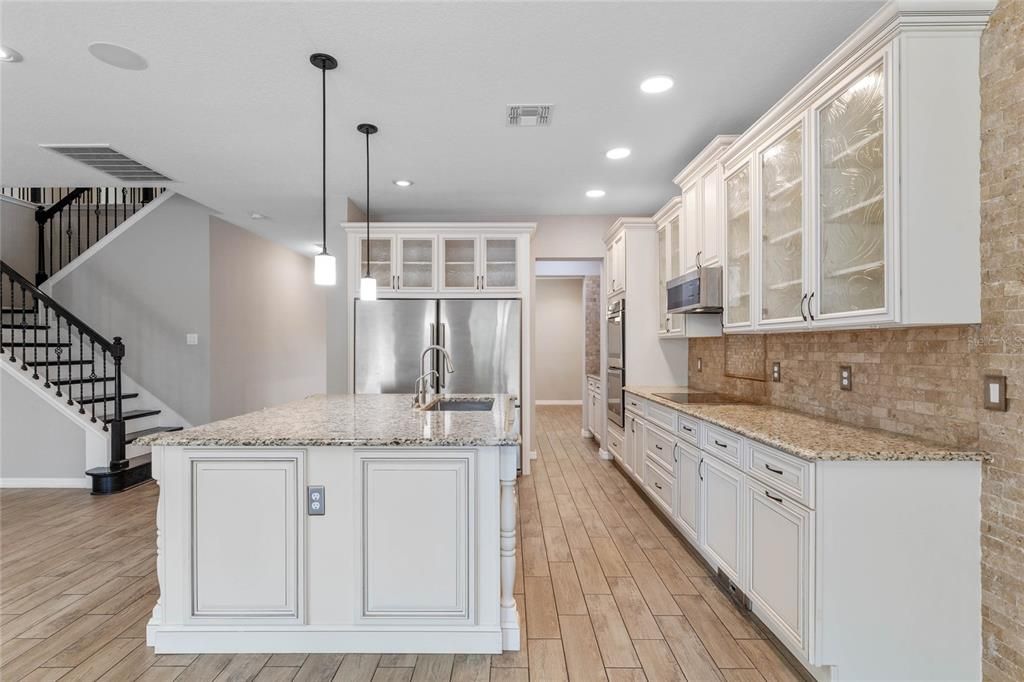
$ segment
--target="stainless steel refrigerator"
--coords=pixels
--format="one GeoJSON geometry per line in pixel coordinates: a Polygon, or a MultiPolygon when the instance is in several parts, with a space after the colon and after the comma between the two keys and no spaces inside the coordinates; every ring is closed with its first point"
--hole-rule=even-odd
{"type": "MultiPolygon", "coordinates": [[[[414,381],[420,374],[420,360],[425,348],[435,344],[446,348],[451,356],[455,371],[431,382],[432,387],[442,393],[505,393],[519,395],[521,380],[521,300],[488,299],[440,299],[406,300],[389,299],[385,300],[355,302],[355,393],[414,393],[414,381]]],[[[425,368],[441,371],[439,352],[433,351],[427,355],[425,368]]]]}

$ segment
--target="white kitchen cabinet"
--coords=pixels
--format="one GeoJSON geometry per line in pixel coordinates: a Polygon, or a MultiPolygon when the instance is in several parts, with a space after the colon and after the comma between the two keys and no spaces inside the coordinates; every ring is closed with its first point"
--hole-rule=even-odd
{"type": "Polygon", "coordinates": [[[721,135],[714,138],[673,180],[679,188],[682,202],[679,245],[681,258],[680,267],[674,271],[676,276],[693,272],[702,267],[708,267],[721,264],[723,235],[722,167],[721,162],[722,157],[736,139],[735,135],[721,135]]]}
{"type": "Polygon", "coordinates": [[[626,256],[625,252],[626,244],[626,236],[624,232],[620,232],[613,239],[606,249],[607,295],[610,297],[624,292],[626,287],[626,256]]]}
{"type": "Polygon", "coordinates": [[[625,452],[623,456],[623,463],[628,472],[637,480],[641,479],[644,456],[644,443],[645,421],[637,415],[627,412],[625,418],[625,452]]]}
{"type": "Polygon", "coordinates": [[[518,251],[518,239],[514,236],[492,236],[486,235],[481,238],[480,266],[481,289],[488,291],[514,291],[518,289],[519,256],[518,251]]]}
{"type": "Polygon", "coordinates": [[[748,596],[761,607],[760,616],[768,619],[773,632],[785,639],[787,644],[807,658],[811,600],[811,540],[813,533],[813,512],[798,504],[776,490],[748,479],[746,490],[746,509],[747,555],[749,559],[748,596]]]}
{"type": "MultiPolygon", "coordinates": [[[[716,160],[700,175],[700,211],[701,241],[699,254],[699,263],[701,267],[707,267],[719,265],[721,261],[722,225],[721,200],[722,167],[716,160]]],[[[720,143],[722,153],[733,138],[729,137],[726,141],[720,143]]]]}
{"type": "Polygon", "coordinates": [[[480,291],[480,282],[478,258],[479,248],[479,237],[462,235],[458,236],[441,235],[439,239],[441,255],[441,289],[445,291],[480,291]]]}
{"type": "Polygon", "coordinates": [[[678,275],[694,272],[701,266],[701,253],[703,237],[700,219],[699,191],[700,185],[695,181],[682,187],[681,217],[682,231],[682,242],[681,246],[682,260],[682,268],[678,275]]]}
{"type": "Polygon", "coordinates": [[[300,455],[295,453],[275,453],[265,456],[253,452],[251,457],[198,456],[191,460],[192,503],[190,507],[192,562],[189,618],[193,621],[223,622],[230,621],[265,622],[296,621],[300,616],[301,536],[298,508],[300,455]]]}
{"type": "Polygon", "coordinates": [[[742,493],[743,481],[742,476],[736,468],[706,453],[702,453],[700,508],[702,523],[701,549],[717,568],[721,568],[726,575],[742,588],[741,576],[742,526],[742,493]]]}
{"type": "Polygon", "coordinates": [[[586,409],[587,429],[592,437],[599,443],[603,441],[604,421],[603,401],[601,394],[601,383],[596,379],[588,377],[587,382],[587,398],[586,409]]]}
{"type": "Polygon", "coordinates": [[[469,557],[474,555],[471,521],[475,514],[470,493],[470,458],[414,452],[384,456],[364,456],[359,459],[362,503],[360,529],[364,550],[362,577],[363,597],[360,613],[362,620],[468,620],[471,612],[469,557]],[[414,557],[430,557],[428,561],[410,561],[414,557]]]}
{"type": "Polygon", "coordinates": [[[657,331],[660,336],[684,336],[686,320],[684,314],[668,314],[667,309],[666,283],[680,274],[682,250],[680,240],[682,233],[681,198],[677,196],[672,198],[666,205],[655,214],[654,219],[657,225],[658,249],[657,253],[659,281],[658,286],[659,323],[657,331]]]}
{"type": "Polygon", "coordinates": [[[376,282],[378,291],[394,291],[396,287],[396,238],[394,234],[372,235],[369,241],[364,237],[359,237],[359,258],[357,266],[356,280],[365,276],[368,268],[369,274],[376,282]]]}
{"type": "Polygon", "coordinates": [[[818,66],[748,130],[725,152],[727,218],[726,331],[856,328],[890,326],[974,324],[980,322],[980,153],[979,42],[987,10],[976,5],[947,13],[895,3],[886,7],[818,66]],[[740,179],[750,181],[751,223],[739,218],[743,203],[740,179]],[[754,235],[754,259],[749,270],[740,262],[749,229],[754,235]],[[744,301],[746,277],[750,277],[753,316],[747,321],[744,301]]]}
{"type": "Polygon", "coordinates": [[[753,330],[752,306],[754,274],[753,269],[753,235],[751,213],[751,172],[749,160],[744,160],[736,167],[728,170],[725,180],[726,251],[723,272],[723,326],[726,331],[753,330]]]}
{"type": "Polygon", "coordinates": [[[411,235],[398,235],[396,239],[397,243],[397,257],[398,269],[396,274],[395,289],[399,291],[412,291],[429,292],[437,289],[436,266],[436,240],[433,236],[411,235]]]}
{"type": "Polygon", "coordinates": [[[495,235],[474,236],[456,235],[441,235],[439,239],[441,255],[441,290],[449,292],[500,292],[504,291],[513,292],[519,289],[519,268],[520,264],[518,240],[515,236],[495,235]]]}
{"type": "Polygon", "coordinates": [[[684,441],[676,441],[674,451],[677,494],[674,517],[680,529],[695,546],[698,542],[700,486],[701,482],[700,461],[702,455],[696,447],[684,441]]]}

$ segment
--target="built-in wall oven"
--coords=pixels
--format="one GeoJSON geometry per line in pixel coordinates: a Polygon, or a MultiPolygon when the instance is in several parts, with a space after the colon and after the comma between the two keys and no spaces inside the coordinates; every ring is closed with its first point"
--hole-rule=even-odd
{"type": "Polygon", "coordinates": [[[625,379],[625,306],[624,299],[619,298],[609,303],[606,325],[607,361],[606,377],[607,419],[620,427],[624,425],[623,402],[624,396],[623,392],[625,379]]]}

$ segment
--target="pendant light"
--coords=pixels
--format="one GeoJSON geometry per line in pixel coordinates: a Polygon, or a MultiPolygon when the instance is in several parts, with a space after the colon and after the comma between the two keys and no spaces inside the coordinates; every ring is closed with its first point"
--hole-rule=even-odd
{"type": "Polygon", "coordinates": [[[371,277],[370,270],[370,176],[369,153],[369,136],[378,132],[378,127],[370,123],[362,123],[357,126],[357,131],[365,135],[366,145],[366,202],[365,206],[366,224],[366,258],[364,275],[360,281],[360,300],[367,301],[377,301],[377,287],[375,278],[371,277]]]}
{"type": "Polygon", "coordinates": [[[316,53],[310,56],[311,64],[322,71],[322,235],[321,252],[314,257],[314,281],[316,285],[327,286],[334,286],[336,282],[336,260],[334,256],[329,254],[327,250],[326,207],[326,71],[335,69],[338,65],[337,60],[328,54],[316,53]]]}

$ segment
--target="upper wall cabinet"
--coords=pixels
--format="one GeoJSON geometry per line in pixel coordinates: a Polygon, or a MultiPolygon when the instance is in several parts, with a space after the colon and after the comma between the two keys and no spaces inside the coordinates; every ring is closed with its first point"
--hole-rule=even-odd
{"type": "Polygon", "coordinates": [[[980,146],[979,41],[989,13],[977,5],[947,9],[890,2],[724,152],[726,330],[731,332],[913,325],[969,324],[980,322],[980,146]]]}
{"type": "Polygon", "coordinates": [[[392,298],[434,296],[447,294],[472,297],[490,295],[515,296],[521,293],[523,281],[529,276],[527,253],[533,224],[454,224],[386,223],[372,226],[369,243],[365,237],[365,226],[346,225],[349,242],[349,279],[354,291],[358,291],[358,281],[366,269],[368,255],[370,275],[377,281],[379,295],[392,298]]]}
{"type": "Polygon", "coordinates": [[[626,269],[625,238],[625,233],[620,231],[606,247],[606,289],[608,297],[620,294],[625,291],[626,281],[625,273],[626,269]]]}
{"type": "Polygon", "coordinates": [[[674,180],[681,192],[681,218],[679,224],[679,238],[676,243],[679,253],[678,268],[673,269],[670,278],[693,272],[702,267],[720,265],[724,239],[724,217],[722,211],[722,173],[721,158],[737,136],[723,135],[714,138],[674,180]]]}

